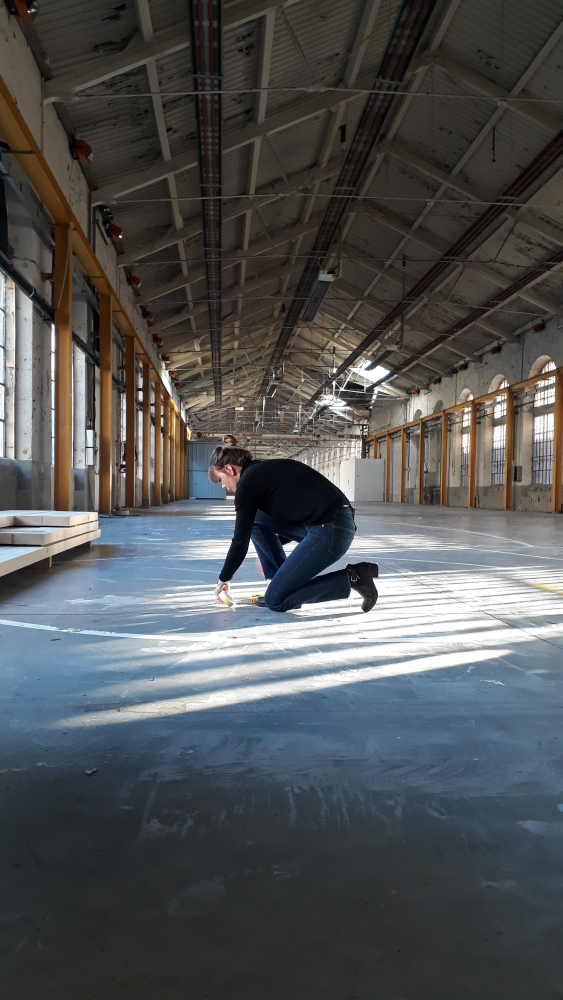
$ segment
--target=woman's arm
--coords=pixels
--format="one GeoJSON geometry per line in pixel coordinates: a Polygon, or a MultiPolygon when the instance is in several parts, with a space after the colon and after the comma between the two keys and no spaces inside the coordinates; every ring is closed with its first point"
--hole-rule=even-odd
{"type": "Polygon", "coordinates": [[[244,560],[248,550],[257,509],[256,503],[252,497],[245,495],[246,493],[239,484],[235,496],[236,523],[232,541],[222,569],[220,573],[217,593],[221,590],[226,588],[222,585],[230,581],[244,560]],[[237,496],[239,489],[242,493],[237,496]]]}

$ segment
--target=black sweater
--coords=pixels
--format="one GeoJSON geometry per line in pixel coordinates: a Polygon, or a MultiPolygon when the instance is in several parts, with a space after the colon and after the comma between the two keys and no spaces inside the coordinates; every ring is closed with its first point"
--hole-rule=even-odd
{"type": "Polygon", "coordinates": [[[303,463],[287,459],[253,460],[244,468],[235,491],[236,522],[233,538],[219,579],[224,582],[230,581],[246,556],[257,511],[262,511],[277,520],[303,525],[313,525],[331,521],[342,506],[349,502],[344,494],[320,473],[303,463]]]}

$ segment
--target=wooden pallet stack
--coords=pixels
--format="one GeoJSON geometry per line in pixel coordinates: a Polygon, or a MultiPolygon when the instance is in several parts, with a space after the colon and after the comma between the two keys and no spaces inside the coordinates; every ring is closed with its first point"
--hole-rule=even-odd
{"type": "Polygon", "coordinates": [[[0,512],[0,577],[20,569],[31,567],[43,569],[50,568],[53,556],[75,547],[90,547],[92,541],[100,536],[97,512],[85,512],[13,510],[0,512]]]}

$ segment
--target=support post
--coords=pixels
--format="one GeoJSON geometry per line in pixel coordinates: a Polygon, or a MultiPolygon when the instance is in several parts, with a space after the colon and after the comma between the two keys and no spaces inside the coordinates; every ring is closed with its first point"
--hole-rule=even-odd
{"type": "Polygon", "coordinates": [[[405,487],[406,477],[406,445],[407,433],[404,427],[401,430],[401,467],[400,490],[400,503],[404,504],[406,493],[405,487]]]}
{"type": "Polygon", "coordinates": [[[142,479],[142,506],[146,507],[150,506],[150,398],[151,390],[150,367],[148,362],[143,362],[143,456],[142,479]]]}
{"type": "Polygon", "coordinates": [[[418,484],[418,505],[424,505],[424,477],[425,455],[425,425],[422,419],[419,423],[419,441],[418,484]]]}
{"type": "Polygon", "coordinates": [[[170,398],[167,393],[164,398],[163,417],[163,467],[162,490],[162,504],[168,504],[170,497],[169,493],[170,487],[170,398]]]}
{"type": "Polygon", "coordinates": [[[385,502],[390,502],[391,496],[391,436],[389,433],[386,437],[386,455],[385,478],[385,502]]]}
{"type": "Polygon", "coordinates": [[[72,320],[72,227],[67,224],[55,224],[54,288],[55,358],[54,497],[54,507],[58,510],[70,510],[72,506],[71,475],[72,469],[72,320]]]}
{"type": "Polygon", "coordinates": [[[512,510],[513,479],[514,439],[514,392],[508,388],[506,396],[506,427],[505,450],[504,489],[504,501],[503,506],[504,510],[512,510]]]}
{"type": "Polygon", "coordinates": [[[449,422],[447,413],[443,411],[442,416],[441,445],[440,482],[440,506],[447,506],[448,472],[448,428],[449,422]]]}
{"type": "Polygon", "coordinates": [[[469,438],[470,443],[469,454],[468,494],[468,508],[475,508],[476,500],[476,467],[477,435],[477,404],[475,400],[471,400],[471,420],[469,438]]]}
{"type": "Polygon", "coordinates": [[[553,447],[554,451],[553,464],[552,487],[551,510],[555,513],[561,512],[562,498],[563,454],[563,373],[558,372],[555,381],[554,433],[553,447]]]}
{"type": "Polygon", "coordinates": [[[176,429],[175,410],[174,406],[171,402],[170,411],[170,465],[169,484],[170,502],[174,502],[176,498],[176,436],[175,431],[176,429]]]}
{"type": "Polygon", "coordinates": [[[186,442],[186,428],[183,419],[180,419],[180,494],[179,499],[184,500],[185,498],[185,464],[186,442]]]}
{"type": "Polygon", "coordinates": [[[136,442],[136,395],[137,391],[136,380],[136,357],[135,342],[133,337],[126,337],[126,446],[125,453],[126,475],[126,507],[131,508],[135,506],[135,486],[136,464],[135,460],[136,442]]]}
{"type": "Polygon", "coordinates": [[[112,301],[110,295],[100,293],[99,300],[100,305],[99,326],[100,375],[100,431],[99,454],[99,513],[110,514],[112,507],[112,447],[113,433],[112,400],[113,395],[112,382],[112,301]]]}
{"type": "Polygon", "coordinates": [[[160,506],[162,502],[162,473],[161,469],[162,463],[162,418],[161,414],[162,402],[162,391],[160,382],[158,380],[155,384],[155,448],[154,452],[155,462],[154,490],[153,501],[154,506],[160,506]]]}
{"type": "Polygon", "coordinates": [[[175,442],[176,446],[175,469],[175,496],[176,500],[182,499],[181,494],[181,437],[182,423],[179,412],[175,416],[175,442]]]}

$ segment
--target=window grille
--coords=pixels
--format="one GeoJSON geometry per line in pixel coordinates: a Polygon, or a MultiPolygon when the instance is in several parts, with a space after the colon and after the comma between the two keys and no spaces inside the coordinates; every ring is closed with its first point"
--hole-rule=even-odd
{"type": "Polygon", "coordinates": [[[504,485],[506,441],[506,423],[501,423],[493,427],[492,458],[491,467],[491,479],[492,485],[504,485]]]}
{"type": "MultiPolygon", "coordinates": [[[[532,452],[532,484],[552,485],[553,461],[554,418],[553,407],[555,400],[555,377],[553,376],[537,383],[534,398],[534,411],[542,410],[542,412],[534,412],[532,452]]],[[[555,362],[549,361],[542,369],[542,374],[555,370],[555,362]]]]}
{"type": "MultiPolygon", "coordinates": [[[[506,425],[507,403],[506,394],[495,398],[493,409],[493,431],[491,465],[491,485],[503,485],[505,477],[506,431],[506,425]]],[[[504,389],[508,387],[508,382],[505,378],[497,388],[504,389]]]]}
{"type": "Polygon", "coordinates": [[[532,459],[532,480],[534,484],[552,485],[554,421],[553,412],[534,415],[532,459]]]}
{"type": "MultiPolygon", "coordinates": [[[[462,413],[461,453],[460,472],[460,486],[466,488],[469,484],[470,442],[471,418],[471,407],[467,407],[462,413]]],[[[468,403],[474,398],[471,392],[467,398],[468,403]]]]}
{"type": "Polygon", "coordinates": [[[0,271],[0,458],[5,457],[5,405],[6,364],[5,353],[6,342],[5,303],[5,280],[4,276],[0,271]]]}

